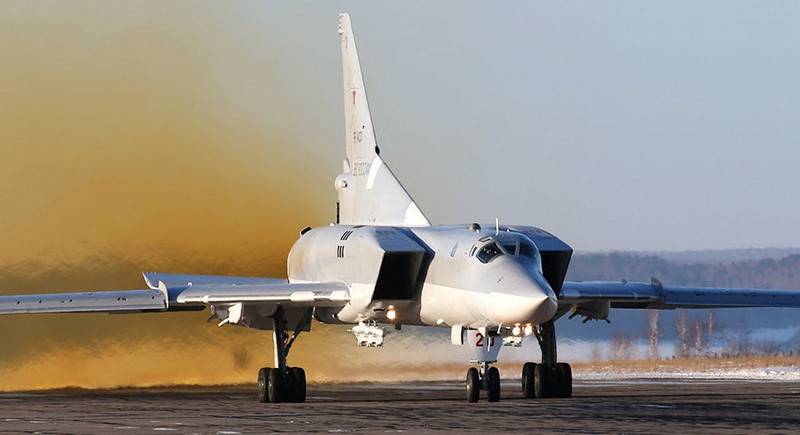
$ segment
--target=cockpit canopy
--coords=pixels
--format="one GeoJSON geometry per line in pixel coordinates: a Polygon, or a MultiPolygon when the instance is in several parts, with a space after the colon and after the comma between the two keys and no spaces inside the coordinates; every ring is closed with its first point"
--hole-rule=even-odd
{"type": "Polygon", "coordinates": [[[496,242],[490,242],[482,247],[477,253],[476,256],[481,263],[488,263],[497,257],[503,254],[499,246],[496,242]]]}
{"type": "Polygon", "coordinates": [[[512,237],[485,237],[480,240],[487,242],[482,246],[473,250],[475,256],[481,263],[489,263],[499,256],[506,255],[517,257],[523,259],[532,260],[541,270],[541,257],[538,249],[532,241],[524,236],[516,234],[512,237]]]}

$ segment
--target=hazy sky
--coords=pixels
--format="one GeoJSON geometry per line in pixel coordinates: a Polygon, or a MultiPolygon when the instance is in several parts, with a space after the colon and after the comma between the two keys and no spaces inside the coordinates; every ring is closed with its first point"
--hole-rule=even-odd
{"type": "MultiPolygon", "coordinates": [[[[434,223],[489,221],[538,225],[559,235],[578,249],[683,249],[800,246],[800,170],[800,102],[800,2],[519,2],[488,6],[481,2],[299,2],[151,3],[129,2],[12,3],[3,12],[5,52],[15,52],[3,62],[6,127],[1,127],[6,210],[21,224],[1,226],[8,232],[70,231],[56,206],[43,199],[38,183],[22,183],[30,160],[12,157],[29,151],[24,139],[76,115],[69,101],[92,107],[76,137],[57,129],[40,141],[32,158],[46,158],[58,172],[82,159],[63,156],[75,143],[90,144],[75,177],[99,171],[119,172],[108,162],[127,161],[129,170],[105,185],[114,195],[83,191],[67,178],[52,177],[51,184],[71,193],[83,192],[95,208],[125,209],[118,214],[92,214],[94,234],[75,234],[75,239],[113,240],[119,234],[102,228],[124,225],[124,239],[156,237],[142,221],[172,222],[157,233],[186,232],[187,215],[225,214],[215,203],[240,216],[253,215],[248,228],[266,222],[262,232],[278,231],[261,218],[276,213],[289,222],[298,208],[311,220],[295,226],[324,224],[333,217],[334,183],[344,153],[341,75],[335,13],[348,10],[352,17],[382,154],[434,223]],[[21,131],[16,117],[25,110],[41,110],[31,131],[21,131]],[[158,137],[158,155],[129,151],[158,137]],[[287,194],[265,194],[261,205],[256,182],[268,193],[294,183],[287,194]],[[65,77],[86,77],[78,92],[65,77]],[[185,138],[181,133],[190,118],[193,132],[185,138]],[[249,183],[246,195],[231,178],[249,183]],[[173,182],[190,186],[163,193],[173,182]],[[49,111],[54,98],[65,113],[49,111]],[[20,101],[35,100],[37,105],[21,109],[20,101]],[[109,126],[118,117],[136,122],[109,126]],[[51,211],[50,220],[35,218],[51,211]]],[[[242,227],[236,222],[210,230],[198,223],[206,241],[242,227]]]]}
{"type": "MultiPolygon", "coordinates": [[[[331,141],[319,154],[335,159],[340,155],[342,133],[338,52],[331,18],[340,9],[351,12],[382,152],[433,222],[492,221],[496,215],[504,222],[536,224],[557,233],[579,249],[688,249],[800,245],[800,206],[796,200],[800,187],[800,61],[800,4],[793,2],[629,2],[529,2],[487,7],[482,3],[433,3],[319,5],[316,1],[300,7],[270,4],[247,10],[246,26],[261,23],[271,46],[281,53],[272,63],[285,81],[284,86],[313,101],[307,126],[331,141]]],[[[304,101],[290,102],[290,110],[303,110],[304,101]]]]}
{"type": "MultiPolygon", "coordinates": [[[[385,156],[432,219],[437,222],[475,220],[533,223],[555,232],[580,249],[685,249],[800,245],[800,170],[800,4],[793,2],[533,2],[488,8],[460,3],[430,8],[426,2],[403,8],[351,8],[379,139],[385,156]]],[[[295,16],[305,41],[317,35],[317,17],[323,8],[314,7],[311,20],[295,16]]],[[[312,66],[310,57],[297,57],[314,76],[329,71],[329,65],[312,66]]]]}

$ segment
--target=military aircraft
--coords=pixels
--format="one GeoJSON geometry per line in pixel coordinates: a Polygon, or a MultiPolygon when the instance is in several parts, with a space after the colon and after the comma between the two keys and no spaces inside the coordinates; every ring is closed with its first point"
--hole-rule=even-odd
{"type": "Polygon", "coordinates": [[[221,326],[227,324],[273,331],[274,367],[259,370],[256,396],[263,402],[305,402],[306,394],[305,370],[287,365],[289,352],[300,333],[311,330],[312,318],[327,324],[354,324],[352,331],[359,346],[382,346],[387,328],[411,324],[451,329],[451,343],[472,348],[474,365],[466,373],[466,399],[477,403],[484,389],[489,402],[500,400],[500,373],[494,364],[502,346],[522,346],[524,336],[534,335],[541,349],[541,363],[526,362],[521,372],[523,394],[527,398],[570,397],[573,390],[571,365],[558,361],[555,320],[565,315],[581,316],[588,320],[608,319],[610,308],[653,309],[747,307],[800,307],[800,291],[784,290],[678,287],[662,285],[656,278],[649,283],[617,282],[565,282],[565,278],[573,250],[569,245],[550,233],[532,226],[471,223],[460,225],[433,225],[382,159],[377,145],[349,15],[340,13],[338,29],[343,64],[346,153],[341,174],[334,181],[338,196],[335,224],[302,229],[287,258],[288,279],[144,273],[147,289],[7,296],[0,297],[0,313],[111,312],[117,313],[162,312],[209,309],[221,326]]]}

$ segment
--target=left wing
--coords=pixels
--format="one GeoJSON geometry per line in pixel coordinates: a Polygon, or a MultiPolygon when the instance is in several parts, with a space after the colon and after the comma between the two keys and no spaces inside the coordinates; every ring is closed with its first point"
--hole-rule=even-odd
{"type": "Polygon", "coordinates": [[[579,307],[583,304],[609,303],[610,308],[635,308],[658,309],[694,308],[790,307],[800,307],[800,290],[784,290],[737,288],[719,288],[672,286],[664,286],[654,278],[650,283],[632,282],[603,282],[599,281],[589,282],[564,282],[559,299],[559,306],[579,307]]]}

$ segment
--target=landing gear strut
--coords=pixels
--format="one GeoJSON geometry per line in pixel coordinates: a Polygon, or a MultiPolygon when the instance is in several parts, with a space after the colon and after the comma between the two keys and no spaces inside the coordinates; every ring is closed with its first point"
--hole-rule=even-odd
{"type": "Polygon", "coordinates": [[[263,403],[304,402],[306,398],[306,379],[304,369],[297,367],[288,367],[286,361],[290,348],[296,339],[311,320],[313,308],[308,308],[294,328],[292,334],[288,334],[287,323],[283,307],[278,306],[272,316],[273,328],[274,356],[275,360],[274,368],[263,368],[259,369],[257,388],[259,401],[263,403]]]}
{"type": "Polygon", "coordinates": [[[540,325],[534,332],[541,349],[542,359],[541,365],[531,362],[524,363],[522,370],[522,390],[525,398],[561,398],[572,397],[572,372],[570,364],[557,362],[557,347],[554,321],[552,320],[540,325]]]}

